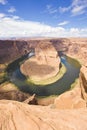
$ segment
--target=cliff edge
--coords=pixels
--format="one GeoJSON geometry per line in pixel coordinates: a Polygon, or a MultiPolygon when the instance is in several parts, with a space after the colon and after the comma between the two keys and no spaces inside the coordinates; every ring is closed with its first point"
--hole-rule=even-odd
{"type": "Polygon", "coordinates": [[[60,110],[49,108],[51,107],[34,106],[30,105],[32,106],[26,104],[17,102],[15,101],[1,100],[0,103],[0,130],[87,130],[87,109],[78,109],[78,112],[76,109],[72,110],[60,110]]]}

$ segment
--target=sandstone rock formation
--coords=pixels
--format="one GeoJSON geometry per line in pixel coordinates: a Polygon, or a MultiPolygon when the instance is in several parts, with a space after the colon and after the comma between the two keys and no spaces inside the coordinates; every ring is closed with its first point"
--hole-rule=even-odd
{"type": "Polygon", "coordinates": [[[80,87],[75,87],[73,90],[66,92],[57,97],[54,102],[54,107],[58,109],[75,109],[82,108],[86,108],[86,101],[82,99],[81,95],[81,91],[80,87]]]}
{"type": "Polygon", "coordinates": [[[65,46],[67,46],[68,50],[67,48],[66,54],[70,55],[70,56],[75,58],[81,62],[81,64],[82,64],[86,65],[87,61],[87,38],[70,38],[69,40],[68,38],[66,42],[64,42],[65,46]]]}
{"type": "Polygon", "coordinates": [[[55,39],[51,39],[50,42],[53,42],[51,43],[55,46],[56,50],[61,52],[61,51],[67,55],[71,56],[71,57],[75,58],[81,62],[81,64],[84,64],[85,65],[87,61],[87,38],[57,38],[55,39]]]}
{"type": "Polygon", "coordinates": [[[13,84],[9,82],[6,82],[0,85],[0,101],[2,99],[13,100],[20,101],[21,102],[25,100],[30,97],[30,94],[25,93],[20,91],[18,88],[16,88],[18,87],[13,84]]]}
{"type": "Polygon", "coordinates": [[[27,104],[31,104],[38,105],[38,104],[37,100],[35,96],[37,95],[34,94],[28,98],[24,101],[23,102],[27,104]]]}
{"type": "Polygon", "coordinates": [[[21,72],[25,75],[29,77],[29,78],[37,81],[42,80],[46,80],[44,79],[50,78],[54,76],[59,72],[60,64],[60,58],[58,56],[57,52],[51,43],[47,42],[45,43],[39,43],[35,49],[35,57],[30,58],[30,59],[24,62],[25,63],[21,65],[21,72]]]}
{"type": "Polygon", "coordinates": [[[57,51],[62,51],[69,55],[77,58],[81,60],[82,62],[82,63],[86,64],[87,58],[87,38],[53,38],[55,39],[51,38],[45,38],[47,39],[43,38],[31,39],[26,38],[28,39],[24,39],[8,40],[0,40],[0,63],[4,63],[12,61],[25,54],[31,49],[35,49],[38,44],[38,43],[43,42],[45,44],[47,42],[48,42],[52,43],[55,47],[57,51]]]}
{"type": "Polygon", "coordinates": [[[0,130],[87,130],[87,109],[78,109],[78,111],[76,110],[63,110],[51,109],[50,107],[34,106],[31,105],[31,106],[24,103],[14,102],[16,101],[1,100],[0,103],[0,130]]]}
{"type": "Polygon", "coordinates": [[[13,60],[17,59],[23,55],[29,52],[29,48],[28,41],[27,42],[23,40],[22,41],[18,40],[20,41],[14,40],[0,40],[0,64],[8,63],[13,61],[13,60]]]}
{"type": "Polygon", "coordinates": [[[80,84],[82,96],[86,102],[87,104],[87,66],[82,66],[80,73],[80,84]]]}
{"type": "Polygon", "coordinates": [[[79,81],[77,85],[76,84],[75,88],[62,94],[55,99],[54,103],[54,107],[58,109],[71,109],[82,108],[86,108],[87,106],[87,67],[86,66],[82,66],[80,70],[79,81]]]}
{"type": "Polygon", "coordinates": [[[4,92],[0,92],[0,100],[3,99],[11,100],[20,101],[21,102],[25,100],[29,97],[31,96],[27,94],[17,90],[12,90],[14,91],[4,92]]]}
{"type": "Polygon", "coordinates": [[[39,64],[44,64],[53,65],[53,63],[54,61],[54,63],[57,62],[58,63],[56,58],[58,58],[58,54],[54,47],[53,46],[50,42],[46,42],[46,43],[41,42],[39,43],[38,44],[35,49],[35,53],[36,59],[37,59],[39,64]],[[53,61],[52,63],[52,59],[53,61]]]}

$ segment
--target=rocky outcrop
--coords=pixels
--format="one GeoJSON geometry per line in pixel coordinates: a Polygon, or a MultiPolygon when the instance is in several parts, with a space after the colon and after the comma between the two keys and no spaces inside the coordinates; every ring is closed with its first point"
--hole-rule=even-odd
{"type": "Polygon", "coordinates": [[[38,105],[37,99],[36,98],[34,93],[33,95],[28,98],[24,101],[23,102],[27,104],[31,104],[38,105]]]}
{"type": "Polygon", "coordinates": [[[6,82],[0,85],[0,100],[5,99],[10,100],[14,100],[22,102],[22,101],[26,100],[26,99],[31,97],[30,94],[25,93],[20,91],[17,87],[18,86],[16,86],[13,84],[9,82],[6,82]]]}
{"type": "Polygon", "coordinates": [[[48,42],[44,43],[40,42],[35,49],[35,57],[33,57],[28,60],[24,62],[25,63],[21,65],[21,72],[25,75],[29,77],[31,79],[37,81],[43,80],[53,77],[59,72],[60,64],[60,57],[59,59],[58,54],[57,52],[52,44],[48,42]]]}
{"type": "Polygon", "coordinates": [[[36,106],[28,105],[24,103],[14,102],[16,101],[1,100],[0,103],[0,130],[87,130],[87,109],[79,109],[78,111],[76,110],[61,110],[53,109],[49,107],[36,106]]]}
{"type": "Polygon", "coordinates": [[[73,90],[66,92],[57,97],[54,102],[54,107],[58,109],[75,109],[82,108],[86,108],[86,101],[82,99],[81,95],[81,91],[80,87],[75,87],[73,90]]]}
{"type": "Polygon", "coordinates": [[[71,38],[66,40],[68,41],[63,43],[68,47],[66,48],[68,48],[66,52],[67,55],[71,55],[70,56],[75,58],[79,60],[81,64],[82,64],[86,65],[87,61],[87,48],[86,50],[87,46],[87,38],[71,38]]]}
{"type": "Polygon", "coordinates": [[[23,41],[11,40],[0,40],[0,64],[8,63],[13,61],[14,60],[22,56],[23,55],[24,55],[29,52],[29,46],[28,42],[21,40],[23,41]]]}
{"type": "Polygon", "coordinates": [[[46,42],[46,43],[41,42],[36,46],[35,50],[35,54],[36,58],[37,59],[39,64],[46,64],[50,65],[54,63],[52,61],[53,59],[55,63],[55,59],[57,63],[58,54],[54,47],[53,46],[50,42],[46,42]]]}
{"type": "Polygon", "coordinates": [[[11,90],[13,91],[5,92],[0,92],[0,101],[2,99],[13,100],[22,102],[23,101],[30,97],[30,95],[22,92],[18,90],[11,90]]]}
{"type": "Polygon", "coordinates": [[[81,63],[82,64],[84,64],[85,65],[87,61],[87,48],[86,50],[87,46],[87,38],[59,38],[57,39],[52,39],[49,41],[53,43],[52,44],[55,46],[56,50],[61,52],[61,51],[67,55],[68,55],[79,60],[81,63]]]}
{"type": "Polygon", "coordinates": [[[87,106],[87,67],[86,66],[82,66],[80,70],[79,81],[77,85],[78,86],[74,86],[76,87],[70,91],[68,91],[62,94],[55,99],[54,103],[54,107],[58,109],[72,109],[76,108],[74,109],[79,108],[86,108],[87,106]]]}
{"type": "Polygon", "coordinates": [[[80,84],[82,96],[83,98],[86,102],[87,104],[87,67],[86,66],[82,66],[81,70],[80,71],[80,84]]]}

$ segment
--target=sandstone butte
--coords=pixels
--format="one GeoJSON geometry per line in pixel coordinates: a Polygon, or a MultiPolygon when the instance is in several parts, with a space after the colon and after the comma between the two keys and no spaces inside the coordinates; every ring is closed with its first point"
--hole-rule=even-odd
{"type": "MultiPolygon", "coordinates": [[[[56,48],[61,50],[62,48],[67,52],[65,53],[79,59],[84,64],[80,70],[79,81],[75,88],[62,94],[55,99],[53,103],[48,106],[33,105],[29,105],[25,103],[21,103],[16,101],[4,100],[0,100],[0,130],[87,130],[87,64],[86,66],[87,58],[87,48],[86,39],[54,39],[56,40],[51,40],[53,41],[56,48]],[[60,43],[60,42],[62,43],[57,46],[57,42],[60,43]],[[63,46],[60,45],[63,44],[63,46]]],[[[0,52],[1,54],[1,50],[0,52]]]]}
{"type": "Polygon", "coordinates": [[[43,43],[44,42],[40,43],[42,42],[38,43],[35,49],[35,55],[36,56],[32,57],[26,61],[21,65],[21,72],[25,75],[29,77],[29,79],[33,80],[34,81],[39,81],[43,80],[48,79],[57,75],[59,71],[60,65],[60,59],[56,50],[53,45],[49,42],[43,43]]]}

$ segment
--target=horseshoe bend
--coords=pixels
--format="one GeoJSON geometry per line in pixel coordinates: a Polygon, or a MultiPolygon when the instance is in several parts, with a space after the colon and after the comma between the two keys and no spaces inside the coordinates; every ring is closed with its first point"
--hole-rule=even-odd
{"type": "MultiPolygon", "coordinates": [[[[43,43],[42,41],[42,43],[40,42],[35,48],[35,56],[34,56],[27,60],[22,64],[20,68],[22,73],[27,76],[28,76],[31,81],[32,79],[34,83],[35,81],[39,83],[39,82],[44,81],[42,82],[46,82],[47,79],[49,84],[50,77],[52,79],[53,76],[54,78],[57,74],[58,76],[59,71],[61,66],[60,59],[56,50],[52,44],[53,43],[47,42],[43,43]]],[[[56,80],[58,80],[57,78],[56,80]]],[[[52,81],[51,82],[52,84],[52,81]]]]}
{"type": "MultiPolygon", "coordinates": [[[[0,130],[87,130],[87,62],[87,38],[46,38],[48,39],[42,38],[34,39],[28,39],[6,40],[0,40],[0,130]],[[60,70],[62,71],[62,75],[55,80],[60,80],[65,74],[68,79],[66,82],[69,82],[71,76],[76,76],[75,72],[78,67],[78,60],[81,66],[81,67],[78,73],[79,76],[72,82],[71,86],[60,95],[45,97],[38,97],[36,93],[30,93],[26,91],[22,91],[22,87],[25,87],[26,80],[30,78],[30,80],[40,82],[43,80],[43,82],[47,82],[46,80],[53,78],[58,74],[60,75],[60,70]],[[66,68],[67,65],[69,69],[72,64],[72,71],[69,70],[69,75],[67,76],[68,71],[66,68]],[[33,55],[29,57],[29,51],[34,50],[33,55]],[[69,59],[67,56],[67,63],[64,55],[71,57],[69,59]],[[61,62],[62,58],[64,65],[64,67],[61,62]],[[74,61],[71,63],[72,59],[74,61]],[[16,81],[14,81],[16,76],[16,81]],[[19,85],[20,87],[16,86],[19,85]],[[61,70],[64,69],[64,71],[61,70]],[[74,73],[74,75],[71,74],[74,73]]],[[[41,90],[44,94],[46,92],[42,86],[41,90]]],[[[65,84],[65,83],[61,85],[61,90],[65,84]]],[[[31,90],[35,88],[31,86],[31,90]]],[[[38,86],[34,89],[37,90],[38,86]]],[[[51,82],[48,88],[50,88],[51,82]]],[[[54,80],[52,82],[54,85],[54,80]]],[[[52,91],[56,88],[54,87],[52,91]]]]}

